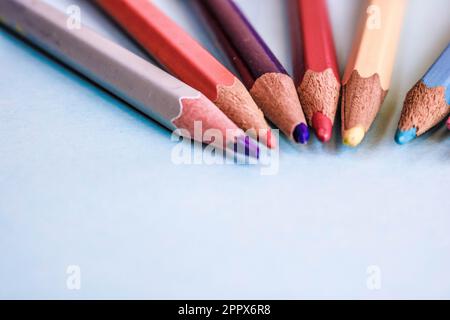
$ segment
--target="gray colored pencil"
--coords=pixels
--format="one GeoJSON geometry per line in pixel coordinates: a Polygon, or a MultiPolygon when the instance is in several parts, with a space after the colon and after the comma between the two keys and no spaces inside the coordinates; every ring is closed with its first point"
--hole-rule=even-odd
{"type": "Polygon", "coordinates": [[[0,0],[0,22],[62,62],[76,70],[171,130],[181,129],[182,134],[209,144],[213,139],[204,139],[204,133],[210,129],[220,130],[223,140],[218,146],[218,141],[213,142],[219,147],[238,149],[254,155],[258,155],[258,147],[223,113],[209,100],[198,91],[190,87],[162,70],[111,41],[101,36],[89,28],[82,25],[78,28],[68,28],[68,16],[44,2],[37,0],[0,0]],[[198,123],[201,123],[201,134],[194,129],[199,128],[198,123]]]}

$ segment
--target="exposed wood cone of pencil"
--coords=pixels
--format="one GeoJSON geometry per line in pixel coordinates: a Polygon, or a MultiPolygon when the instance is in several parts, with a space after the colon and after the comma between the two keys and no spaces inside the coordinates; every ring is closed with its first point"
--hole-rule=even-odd
{"type": "Polygon", "coordinates": [[[241,128],[257,138],[271,148],[276,147],[277,143],[261,111],[241,81],[228,70],[193,38],[157,7],[153,2],[146,0],[96,0],[95,2],[124,29],[163,66],[174,75],[187,84],[201,92],[212,101],[235,123],[241,128]]]}

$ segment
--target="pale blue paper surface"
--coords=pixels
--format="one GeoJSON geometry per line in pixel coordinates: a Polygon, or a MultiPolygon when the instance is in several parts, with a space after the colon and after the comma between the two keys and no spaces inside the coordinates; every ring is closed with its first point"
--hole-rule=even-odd
{"type": "MultiPolygon", "coordinates": [[[[442,128],[406,146],[396,146],[393,139],[403,99],[408,89],[421,77],[448,42],[450,3],[446,0],[412,0],[408,11],[391,89],[383,109],[361,147],[354,150],[347,149],[335,140],[325,147],[315,140],[307,147],[296,147],[282,139],[278,175],[262,176],[258,166],[238,166],[174,165],[171,160],[172,143],[168,131],[4,31],[0,32],[0,298],[277,298],[450,298],[450,212],[448,203],[450,170],[449,164],[450,144],[449,134],[442,128]],[[66,269],[70,265],[78,265],[81,271],[81,290],[68,290],[66,269]],[[378,291],[366,283],[372,280],[369,266],[376,266],[380,272],[378,291]]],[[[241,7],[288,70],[292,69],[285,8],[279,0],[238,0],[241,7]]],[[[330,5],[340,65],[344,67],[362,6],[359,0],[331,0],[330,5]]],[[[82,21],[136,52],[140,52],[118,29],[96,11],[87,0],[51,0],[63,10],[69,4],[79,4],[82,9],[82,21]]],[[[218,55],[201,25],[196,22],[182,0],[158,0],[157,4],[218,55]]]]}

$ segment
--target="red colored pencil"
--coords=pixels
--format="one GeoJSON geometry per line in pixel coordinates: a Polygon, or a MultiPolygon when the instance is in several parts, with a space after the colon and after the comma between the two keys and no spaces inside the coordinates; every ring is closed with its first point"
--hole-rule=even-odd
{"type": "Polygon", "coordinates": [[[105,11],[145,49],[168,70],[178,78],[192,87],[200,91],[212,101],[232,120],[241,128],[245,130],[254,129],[257,133],[266,132],[264,134],[257,137],[270,147],[275,147],[276,143],[270,133],[270,129],[261,110],[257,106],[247,90],[241,82],[194,39],[160,10],[151,1],[145,0],[97,0],[96,3],[105,11]]]}
{"type": "Polygon", "coordinates": [[[290,0],[291,30],[294,54],[294,71],[298,87],[299,96],[308,122],[314,129],[318,138],[324,143],[331,139],[333,126],[339,98],[340,86],[340,78],[332,32],[327,7],[326,0],[290,0]]]}

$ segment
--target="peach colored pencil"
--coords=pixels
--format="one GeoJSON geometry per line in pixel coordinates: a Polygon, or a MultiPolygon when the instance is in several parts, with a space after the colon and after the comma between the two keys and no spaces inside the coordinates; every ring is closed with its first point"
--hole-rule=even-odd
{"type": "Polygon", "coordinates": [[[343,79],[342,112],[342,132],[344,144],[354,147],[360,144],[379,111],[389,88],[405,9],[407,4],[407,0],[369,0],[364,8],[364,15],[356,37],[343,79]]]}

